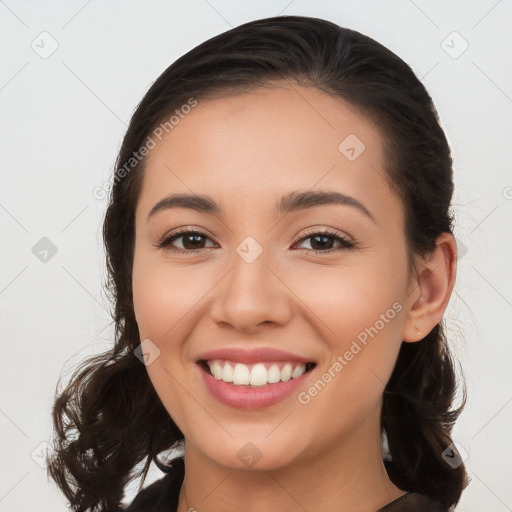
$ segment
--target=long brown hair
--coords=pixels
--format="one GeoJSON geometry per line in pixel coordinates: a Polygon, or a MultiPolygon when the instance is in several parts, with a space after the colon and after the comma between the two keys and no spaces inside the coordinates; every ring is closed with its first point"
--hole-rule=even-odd
{"type": "MultiPolygon", "coordinates": [[[[171,64],[152,85],[134,112],[119,153],[102,232],[107,253],[108,287],[114,304],[115,340],[112,350],[90,358],[79,365],[65,389],[56,398],[53,410],[55,456],[48,460],[48,474],[57,483],[75,511],[117,511],[127,484],[137,476],[145,480],[151,461],[159,462],[156,455],[182,442],[183,436],[156,394],[143,363],[133,354],[140,342],[132,298],[132,271],[135,235],[134,216],[144,171],[145,158],[133,158],[155,129],[184,104],[204,98],[231,94],[284,80],[316,88],[351,103],[377,124],[384,141],[388,179],[404,206],[407,244],[410,255],[427,255],[435,246],[436,236],[454,230],[450,205],[453,189],[451,152],[430,95],[407,64],[384,46],[360,33],[320,19],[295,16],[283,16],[249,22],[204,42],[171,64]]],[[[384,392],[381,425],[387,438],[392,461],[385,461],[390,478],[401,489],[423,493],[450,507],[456,504],[468,482],[464,465],[447,465],[442,454],[452,444],[451,430],[466,401],[466,389],[459,409],[452,410],[457,384],[454,366],[441,322],[419,343],[402,343],[396,366],[384,392]]]]}

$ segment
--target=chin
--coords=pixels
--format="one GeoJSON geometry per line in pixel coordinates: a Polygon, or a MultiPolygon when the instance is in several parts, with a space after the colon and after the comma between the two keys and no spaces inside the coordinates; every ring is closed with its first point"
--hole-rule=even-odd
{"type": "Polygon", "coordinates": [[[253,441],[250,441],[251,436],[247,436],[247,440],[231,439],[226,442],[220,442],[217,440],[212,440],[211,444],[202,451],[212,462],[227,469],[241,471],[245,470],[254,471],[272,471],[277,470],[292,464],[299,454],[291,451],[293,448],[297,449],[296,444],[283,442],[277,439],[273,442],[265,438],[266,433],[259,438],[252,436],[253,441]]]}

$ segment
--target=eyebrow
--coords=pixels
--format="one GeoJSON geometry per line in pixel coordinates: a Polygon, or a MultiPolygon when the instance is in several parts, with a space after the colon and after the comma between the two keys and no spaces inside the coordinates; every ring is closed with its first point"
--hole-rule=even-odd
{"type": "MultiPolygon", "coordinates": [[[[282,197],[276,204],[274,210],[276,215],[286,214],[285,213],[298,211],[314,207],[334,204],[354,207],[364,214],[374,222],[376,222],[375,218],[365,206],[355,198],[336,191],[294,191],[282,197]]],[[[174,208],[185,208],[204,213],[222,216],[223,210],[212,198],[206,195],[184,194],[174,194],[165,197],[153,206],[148,215],[148,222],[152,216],[161,211],[174,208]]]]}

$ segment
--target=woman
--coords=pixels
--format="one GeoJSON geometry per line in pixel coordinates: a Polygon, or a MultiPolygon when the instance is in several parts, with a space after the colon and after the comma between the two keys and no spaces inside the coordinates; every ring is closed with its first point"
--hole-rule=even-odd
{"type": "Polygon", "coordinates": [[[466,471],[452,443],[450,432],[463,407],[451,409],[456,387],[454,367],[443,331],[443,315],[454,286],[457,254],[450,205],[453,190],[451,153],[430,96],[408,66],[388,49],[362,34],[320,19],[286,16],[250,22],[206,41],[176,61],[156,80],[135,111],[120,151],[104,228],[110,288],[115,302],[116,343],[111,352],[86,360],[53,406],[57,454],[48,470],[75,510],[121,511],[124,488],[134,476],[145,476],[153,460],[167,475],[139,493],[126,511],[203,511],[258,510],[444,511],[453,509],[467,483],[466,471]],[[156,457],[165,450],[184,449],[166,466],[156,457]]]}

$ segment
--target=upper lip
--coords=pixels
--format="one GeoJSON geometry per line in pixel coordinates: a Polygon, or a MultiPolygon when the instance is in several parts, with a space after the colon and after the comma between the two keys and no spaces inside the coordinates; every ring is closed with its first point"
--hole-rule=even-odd
{"type": "Polygon", "coordinates": [[[302,363],[306,364],[315,361],[279,349],[263,347],[252,349],[248,349],[236,347],[226,348],[208,351],[198,356],[198,360],[210,360],[219,359],[248,364],[263,362],[268,362],[281,361],[302,363]]]}

